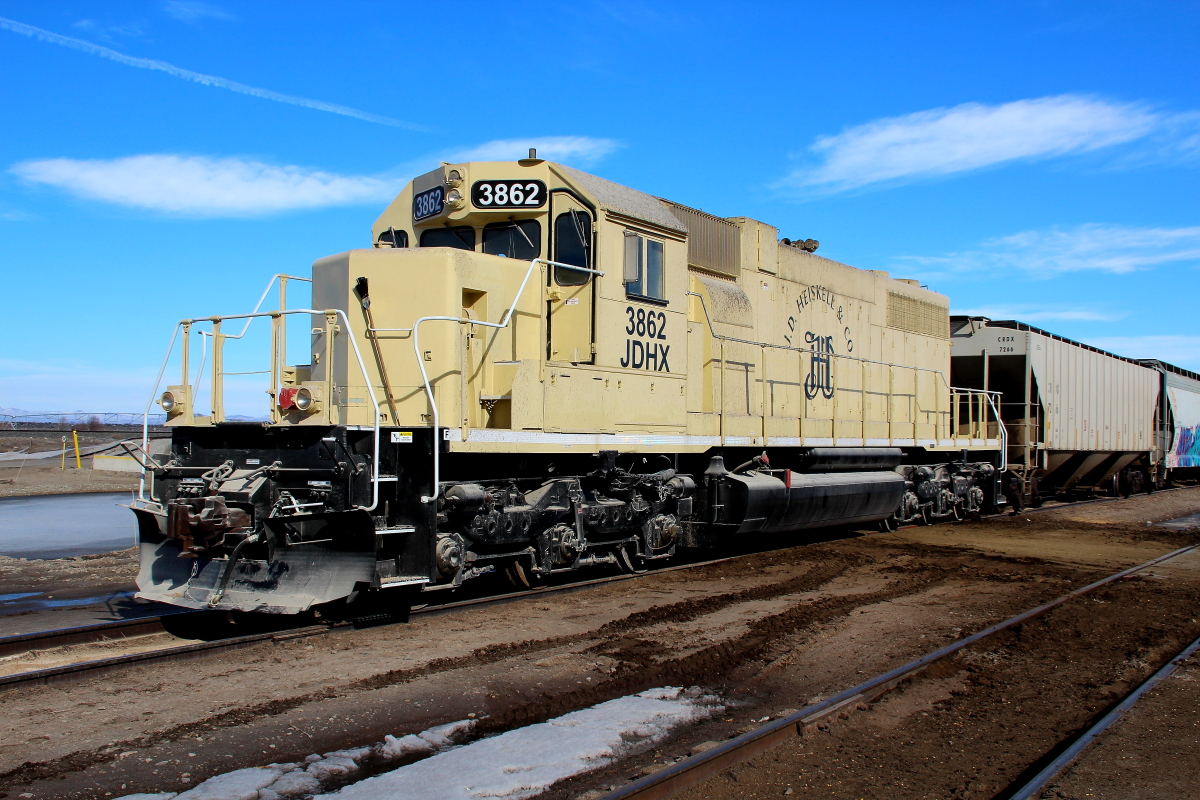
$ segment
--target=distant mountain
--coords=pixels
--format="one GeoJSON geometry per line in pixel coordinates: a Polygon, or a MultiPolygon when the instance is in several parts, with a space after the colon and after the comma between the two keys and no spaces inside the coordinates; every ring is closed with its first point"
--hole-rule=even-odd
{"type": "Polygon", "coordinates": [[[0,416],[28,416],[33,415],[33,412],[21,409],[0,407],[0,416]]]}

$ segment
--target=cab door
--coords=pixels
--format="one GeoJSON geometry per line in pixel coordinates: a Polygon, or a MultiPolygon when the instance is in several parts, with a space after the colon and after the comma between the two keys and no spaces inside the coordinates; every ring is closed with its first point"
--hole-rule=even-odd
{"type": "MultiPolygon", "coordinates": [[[[547,359],[555,362],[594,363],[594,275],[590,272],[552,265],[548,274],[547,308],[549,335],[547,359]]],[[[596,262],[594,251],[594,221],[592,213],[569,192],[557,191],[551,194],[551,259],[559,263],[593,269],[596,262]]]]}

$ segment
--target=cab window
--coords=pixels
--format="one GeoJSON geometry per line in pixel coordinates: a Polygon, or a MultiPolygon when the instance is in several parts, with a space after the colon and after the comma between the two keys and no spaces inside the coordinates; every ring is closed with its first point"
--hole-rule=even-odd
{"type": "Polygon", "coordinates": [[[473,251],[475,247],[475,230],[469,226],[457,226],[446,228],[433,228],[423,231],[420,236],[420,247],[447,247],[473,251]]]}
{"type": "MultiPolygon", "coordinates": [[[[555,247],[554,261],[584,267],[590,267],[589,253],[591,238],[591,220],[588,214],[573,209],[556,216],[554,223],[555,247]]],[[[558,285],[565,286],[583,285],[590,279],[590,273],[555,266],[555,280],[558,285]]]]}
{"type": "Polygon", "coordinates": [[[645,237],[630,231],[625,231],[623,271],[627,295],[665,301],[664,276],[664,242],[645,237]]]}
{"type": "Polygon", "coordinates": [[[389,227],[388,230],[381,232],[378,236],[375,247],[407,248],[409,240],[407,231],[403,230],[399,230],[389,227]]]}
{"type": "Polygon", "coordinates": [[[482,233],[483,253],[525,260],[532,260],[540,255],[541,226],[537,220],[525,219],[492,223],[485,226],[482,233]]]}

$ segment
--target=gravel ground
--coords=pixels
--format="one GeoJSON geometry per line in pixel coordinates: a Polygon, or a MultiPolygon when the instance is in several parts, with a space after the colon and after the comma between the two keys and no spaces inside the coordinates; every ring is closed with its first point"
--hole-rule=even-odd
{"type": "MultiPolygon", "coordinates": [[[[0,691],[0,790],[42,797],[88,797],[186,787],[215,773],[375,742],[477,714],[477,735],[509,729],[659,685],[701,685],[724,695],[728,712],[617,766],[562,782],[547,795],[566,798],[610,786],[748,728],[764,716],[781,715],[1113,570],[1147,560],[1191,540],[1187,534],[1154,531],[1144,520],[1200,512],[1200,491],[1191,490],[997,521],[905,530],[745,556],[731,562],[642,577],[585,592],[427,618],[400,625],[284,641],[182,663],[147,665],[70,684],[0,691]],[[1090,523],[1071,515],[1090,509],[1109,516],[1090,523]]],[[[1058,660],[1044,658],[1045,648],[1024,651],[1021,637],[966,657],[947,675],[933,675],[815,740],[833,747],[821,753],[840,769],[874,772],[875,748],[885,746],[896,776],[917,783],[941,772],[920,759],[943,751],[937,736],[955,730],[950,716],[927,710],[937,701],[978,713],[975,757],[1018,697],[1024,723],[1052,713],[1051,733],[1031,727],[1021,747],[1035,747],[1159,657],[1173,635],[1190,624],[1174,611],[1198,600],[1194,583],[1165,577],[1121,584],[1085,613],[1065,614],[1023,633],[1034,644],[1056,635],[1071,645],[1058,660]],[[863,725],[863,749],[837,747],[863,725]],[[926,735],[917,751],[902,748],[926,735]],[[888,721],[871,729],[868,718],[888,721]]],[[[1012,764],[999,756],[991,772],[928,788],[944,798],[1005,779],[1012,764]]],[[[739,771],[737,780],[719,779],[706,796],[784,793],[788,783],[750,786],[739,771]]],[[[787,777],[795,788],[813,764],[796,761],[787,777]]],[[[114,562],[103,570],[111,579],[121,568],[114,562]]]]}

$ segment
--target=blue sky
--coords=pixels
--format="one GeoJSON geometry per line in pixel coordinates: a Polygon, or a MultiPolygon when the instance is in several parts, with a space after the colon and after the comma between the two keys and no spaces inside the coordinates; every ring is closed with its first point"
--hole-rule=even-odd
{"type": "MultiPolygon", "coordinates": [[[[173,325],[182,316],[248,311],[272,273],[306,274],[314,258],[368,244],[370,224],[404,180],[444,160],[517,157],[526,149],[722,216],[748,215],[778,226],[783,237],[820,239],[823,256],[924,281],[952,298],[953,310],[1025,321],[1129,356],[1159,357],[1200,371],[1196,307],[1200,286],[1200,47],[1200,3],[1082,3],[555,3],[57,2],[0,1],[0,263],[6,320],[0,331],[0,407],[34,410],[133,411],[144,405],[173,325]]],[[[231,413],[260,414],[264,398],[244,380],[232,387],[231,413]]],[[[252,370],[263,345],[251,333],[234,362],[252,370]]]]}

